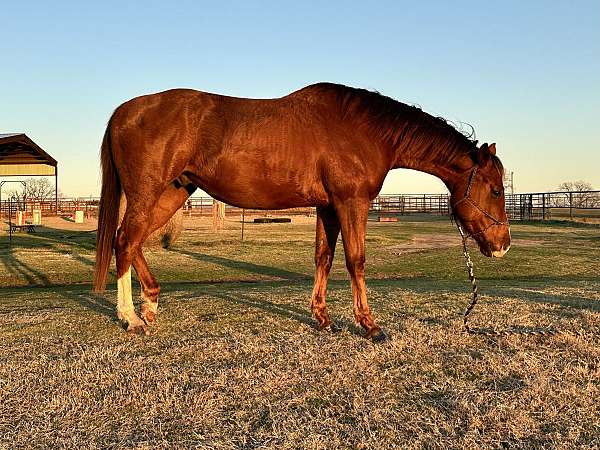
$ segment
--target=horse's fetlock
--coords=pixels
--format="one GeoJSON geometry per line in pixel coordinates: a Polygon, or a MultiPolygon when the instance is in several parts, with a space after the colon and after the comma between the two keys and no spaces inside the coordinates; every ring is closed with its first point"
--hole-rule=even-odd
{"type": "Polygon", "coordinates": [[[144,300],[152,302],[156,302],[158,301],[158,297],[161,291],[160,286],[156,286],[154,287],[147,287],[143,289],[143,296],[144,300]]]}

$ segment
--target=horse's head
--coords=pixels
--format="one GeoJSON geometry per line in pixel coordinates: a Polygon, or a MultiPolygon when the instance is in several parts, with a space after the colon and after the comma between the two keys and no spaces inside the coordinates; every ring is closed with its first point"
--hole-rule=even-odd
{"type": "Polygon", "coordinates": [[[505,201],[503,185],[503,168],[501,162],[495,155],[495,144],[483,144],[479,149],[471,153],[473,166],[460,175],[451,188],[451,203],[454,217],[464,230],[467,237],[473,237],[478,244],[481,252],[486,256],[501,257],[509,250],[511,240],[508,219],[505,209],[505,201]]]}

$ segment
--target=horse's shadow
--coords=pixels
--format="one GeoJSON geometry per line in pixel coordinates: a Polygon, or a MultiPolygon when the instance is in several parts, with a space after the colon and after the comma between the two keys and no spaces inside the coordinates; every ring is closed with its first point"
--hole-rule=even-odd
{"type": "MultiPolygon", "coordinates": [[[[215,264],[232,269],[254,273],[259,275],[275,277],[281,279],[274,281],[256,282],[270,288],[278,284],[283,285],[293,281],[306,283],[312,279],[309,275],[299,272],[295,272],[275,267],[242,261],[180,249],[171,249],[181,254],[192,257],[200,261],[215,264]]],[[[230,303],[248,306],[261,310],[267,313],[296,321],[317,329],[317,323],[310,314],[308,303],[306,309],[287,304],[277,303],[267,300],[254,298],[240,294],[235,296],[215,290],[211,290],[211,295],[230,303]]],[[[352,322],[342,318],[333,318],[334,323],[357,335],[362,334],[362,329],[352,322]]]]}
{"type": "Polygon", "coordinates": [[[108,300],[104,295],[91,292],[91,285],[90,289],[84,292],[68,290],[63,292],[63,296],[72,301],[79,304],[82,307],[109,318],[114,322],[118,322],[119,320],[116,313],[116,305],[108,300]]]}
{"type": "MultiPolygon", "coordinates": [[[[195,295],[201,293],[230,304],[244,306],[265,312],[270,315],[292,320],[318,330],[318,325],[315,319],[311,316],[309,301],[310,286],[307,279],[298,279],[300,280],[282,280],[247,282],[195,283],[177,283],[162,285],[167,288],[162,292],[167,293],[169,288],[181,293],[168,295],[172,300],[176,301],[189,298],[192,303],[195,295]],[[241,291],[244,286],[252,285],[257,288],[264,287],[266,291],[273,288],[284,288],[290,285],[292,281],[296,281],[307,286],[301,292],[306,292],[306,306],[302,307],[287,303],[282,303],[250,295],[241,291]],[[191,284],[198,287],[189,289],[191,284]],[[231,289],[233,285],[236,289],[233,293],[231,289]]],[[[338,317],[332,317],[333,323],[353,334],[359,335],[363,333],[362,329],[352,322],[346,319],[338,317]]]]}

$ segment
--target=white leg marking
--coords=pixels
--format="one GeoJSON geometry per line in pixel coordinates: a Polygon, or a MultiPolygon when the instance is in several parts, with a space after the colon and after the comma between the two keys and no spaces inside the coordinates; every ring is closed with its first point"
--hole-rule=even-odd
{"type": "Polygon", "coordinates": [[[118,292],[117,301],[117,310],[120,319],[127,320],[131,315],[135,315],[134,305],[132,300],[131,277],[131,266],[122,277],[118,278],[117,283],[118,292]]]}
{"type": "Polygon", "coordinates": [[[131,266],[124,275],[117,280],[117,286],[118,290],[117,297],[117,312],[118,318],[128,324],[128,331],[140,326],[145,330],[145,324],[136,314],[132,299],[131,278],[131,266]]]}

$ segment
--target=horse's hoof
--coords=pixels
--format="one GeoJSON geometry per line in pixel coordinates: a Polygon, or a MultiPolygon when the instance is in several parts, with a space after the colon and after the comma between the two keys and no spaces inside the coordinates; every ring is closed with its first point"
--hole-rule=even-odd
{"type": "Polygon", "coordinates": [[[145,324],[141,324],[139,325],[131,326],[131,325],[127,327],[127,332],[131,334],[140,335],[144,335],[148,336],[150,333],[146,325],[145,324]]]}
{"type": "Polygon", "coordinates": [[[147,325],[152,325],[156,320],[156,313],[152,311],[148,310],[149,311],[143,311],[142,314],[142,319],[146,324],[147,325]]]}
{"type": "Polygon", "coordinates": [[[333,322],[328,325],[322,328],[323,331],[327,331],[333,334],[338,333],[342,331],[342,328],[337,325],[333,322]]]}
{"type": "Polygon", "coordinates": [[[374,333],[375,334],[370,335],[370,339],[371,339],[373,343],[375,343],[379,344],[384,343],[390,340],[390,337],[382,330],[380,330],[374,333]]]}

